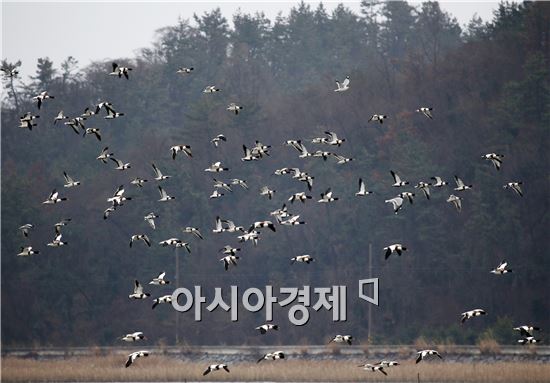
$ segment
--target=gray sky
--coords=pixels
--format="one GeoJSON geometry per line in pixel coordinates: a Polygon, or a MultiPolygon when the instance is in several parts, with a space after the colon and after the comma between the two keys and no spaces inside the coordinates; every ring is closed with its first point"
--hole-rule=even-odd
{"type": "MultiPolygon", "coordinates": [[[[24,79],[35,71],[37,57],[48,57],[54,61],[56,67],[69,55],[75,56],[81,68],[93,61],[121,57],[132,57],[139,48],[150,46],[158,28],[175,24],[180,16],[185,19],[191,19],[194,13],[200,14],[219,6],[228,21],[239,8],[246,13],[263,12],[272,21],[280,11],[286,16],[290,8],[298,4],[298,0],[294,1],[215,1],[188,1],[155,3],[149,2],[124,2],[110,3],[106,1],[86,2],[65,1],[57,2],[36,1],[34,2],[2,0],[2,58],[11,61],[22,60],[23,64],[21,72],[24,79]]],[[[466,24],[475,13],[487,22],[491,19],[493,10],[499,5],[497,1],[444,1],[440,1],[441,8],[455,16],[461,25],[466,24]]],[[[360,0],[342,2],[348,7],[358,13],[360,8],[360,0]]],[[[328,11],[333,10],[340,1],[322,1],[328,11]]],[[[315,7],[319,1],[305,1],[315,7]]],[[[409,1],[414,6],[420,2],[409,1]]]]}

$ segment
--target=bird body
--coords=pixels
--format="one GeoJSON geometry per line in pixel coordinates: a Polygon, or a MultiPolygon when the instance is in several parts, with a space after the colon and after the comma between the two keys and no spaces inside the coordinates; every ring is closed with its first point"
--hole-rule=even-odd
{"type": "Polygon", "coordinates": [[[333,337],[329,343],[335,342],[336,343],[347,343],[348,345],[352,345],[352,343],[353,337],[350,335],[336,335],[334,338],[333,337]]]}
{"type": "Polygon", "coordinates": [[[485,315],[486,315],[486,312],[482,309],[475,309],[465,312],[464,311],[461,315],[461,323],[463,323],[467,320],[478,316],[485,315]]]}
{"type": "Polygon", "coordinates": [[[422,351],[418,351],[417,354],[416,364],[430,356],[436,356],[441,359],[442,359],[441,355],[435,350],[420,350],[422,351]]]}
{"type": "Polygon", "coordinates": [[[389,259],[388,258],[391,254],[395,252],[399,257],[402,253],[402,252],[407,250],[407,248],[401,244],[397,243],[396,243],[383,248],[384,251],[385,249],[385,259],[389,259]]]}
{"type": "Polygon", "coordinates": [[[134,280],[134,288],[133,293],[129,295],[130,300],[131,299],[145,299],[151,295],[148,293],[143,293],[143,287],[138,280],[134,280]]]}
{"type": "Polygon", "coordinates": [[[341,84],[338,80],[335,81],[337,85],[337,89],[334,90],[334,92],[344,92],[348,90],[349,90],[350,79],[349,74],[341,84]]]}

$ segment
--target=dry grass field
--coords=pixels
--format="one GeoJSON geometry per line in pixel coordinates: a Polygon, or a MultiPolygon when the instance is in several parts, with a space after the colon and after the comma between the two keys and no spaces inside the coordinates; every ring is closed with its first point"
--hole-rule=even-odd
{"type": "Polygon", "coordinates": [[[203,378],[202,373],[209,362],[215,363],[215,360],[202,362],[189,362],[168,357],[153,355],[147,358],[138,359],[129,369],[124,367],[124,356],[73,357],[63,360],[40,360],[9,357],[2,359],[2,382],[9,382],[66,382],[147,381],[243,381],[320,382],[356,382],[360,381],[401,382],[424,382],[550,382],[550,364],[526,362],[466,363],[438,361],[414,364],[414,360],[406,360],[399,366],[387,368],[388,375],[384,376],[379,372],[365,371],[358,367],[357,361],[286,360],[255,363],[236,363],[228,366],[232,372],[216,371],[203,378]]]}

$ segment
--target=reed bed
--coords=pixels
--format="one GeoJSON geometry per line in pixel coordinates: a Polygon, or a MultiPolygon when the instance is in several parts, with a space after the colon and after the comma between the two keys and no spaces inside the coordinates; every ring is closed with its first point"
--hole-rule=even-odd
{"type": "Polygon", "coordinates": [[[194,361],[185,361],[163,356],[154,355],[139,359],[129,368],[124,367],[125,361],[123,356],[73,357],[63,360],[39,360],[8,357],[2,359],[2,382],[99,382],[182,381],[238,381],[245,382],[260,381],[283,382],[356,382],[360,381],[409,382],[417,382],[419,377],[421,382],[546,382],[550,381],[550,364],[526,362],[465,363],[461,362],[422,362],[416,366],[413,360],[405,361],[399,366],[387,368],[388,377],[378,372],[365,371],[358,367],[357,361],[299,360],[264,361],[260,363],[237,363],[229,365],[231,372],[216,371],[203,378],[202,374],[207,365],[215,360],[202,362],[194,361]]]}

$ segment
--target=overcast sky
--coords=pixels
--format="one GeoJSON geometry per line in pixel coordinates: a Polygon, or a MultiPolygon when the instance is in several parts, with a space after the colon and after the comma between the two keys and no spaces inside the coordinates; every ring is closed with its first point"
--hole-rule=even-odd
{"type": "MultiPolygon", "coordinates": [[[[149,46],[154,38],[156,30],[162,27],[176,24],[178,17],[191,20],[194,13],[200,14],[219,6],[227,20],[239,9],[245,13],[263,12],[272,21],[280,11],[285,16],[299,1],[239,1],[165,2],[161,3],[141,2],[124,2],[110,3],[106,1],[84,2],[7,1],[2,0],[2,58],[11,61],[23,60],[22,72],[23,78],[34,73],[37,57],[48,57],[54,61],[56,67],[69,55],[75,56],[82,68],[94,60],[134,56],[138,49],[149,46]]],[[[493,10],[499,5],[497,1],[478,2],[474,1],[440,1],[441,8],[455,16],[461,25],[466,24],[475,13],[487,22],[491,19],[493,10]]],[[[360,0],[342,2],[348,7],[359,14],[360,0]]],[[[328,11],[332,10],[342,1],[322,1],[328,11]]],[[[316,7],[319,1],[305,1],[316,7]]],[[[414,6],[420,2],[409,1],[414,6]]]]}

